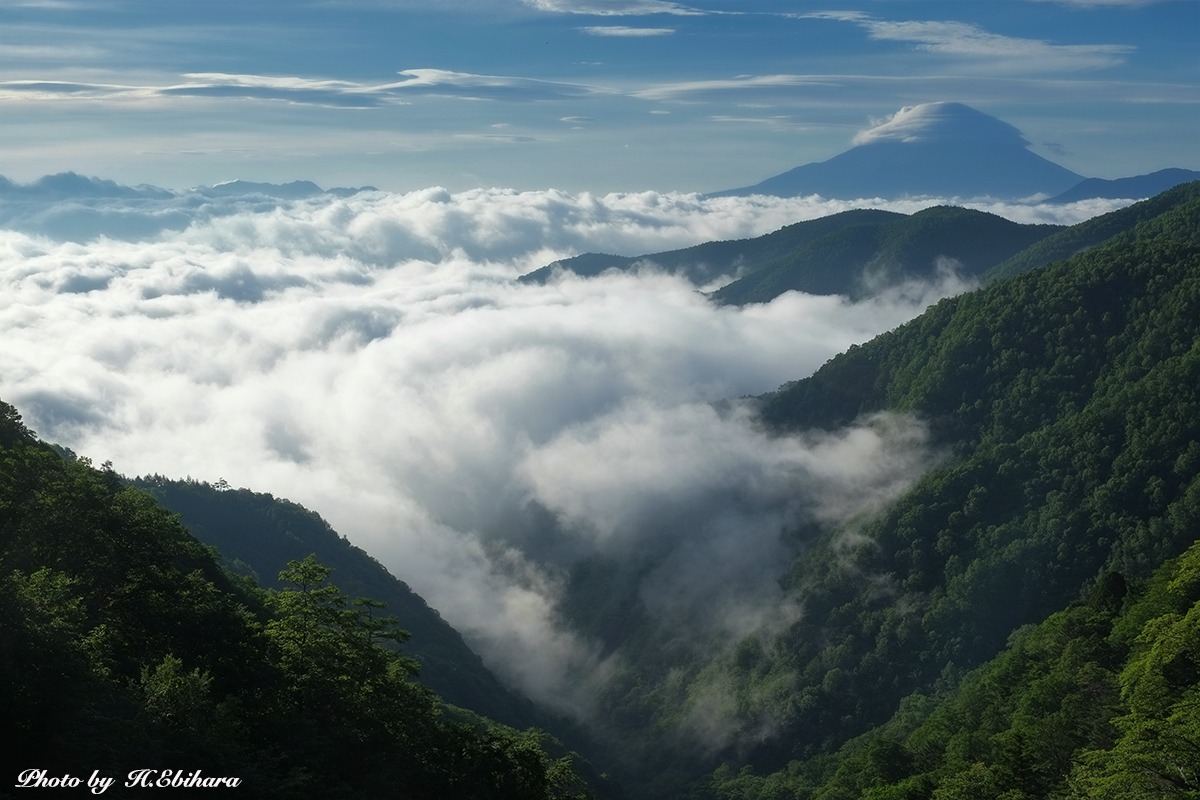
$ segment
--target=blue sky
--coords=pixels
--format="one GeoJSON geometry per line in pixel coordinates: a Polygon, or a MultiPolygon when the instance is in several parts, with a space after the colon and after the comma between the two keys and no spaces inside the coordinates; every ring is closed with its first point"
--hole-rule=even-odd
{"type": "Polygon", "coordinates": [[[710,191],[739,186],[846,150],[858,131],[908,105],[943,100],[963,102],[1017,126],[1040,153],[1084,175],[1112,178],[1173,166],[1200,168],[1200,7],[1196,0],[1003,0],[966,2],[723,0],[440,0],[0,0],[0,174],[22,182],[65,169],[116,180],[179,188],[240,178],[267,181],[310,179],[327,186],[369,184],[395,191],[438,185],[457,190],[481,186],[578,191],[710,191]]]}

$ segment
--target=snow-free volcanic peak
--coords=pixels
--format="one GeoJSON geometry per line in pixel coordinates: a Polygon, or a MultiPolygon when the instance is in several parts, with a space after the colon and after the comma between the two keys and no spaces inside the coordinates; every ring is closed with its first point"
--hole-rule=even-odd
{"type": "Polygon", "coordinates": [[[723,195],[765,194],[788,197],[818,194],[827,198],[846,199],[877,197],[936,196],[950,198],[991,198],[1009,200],[1058,194],[1079,183],[1083,177],[1030,151],[1026,137],[1012,125],[966,105],[953,102],[938,102],[906,107],[857,133],[852,148],[826,161],[803,165],[749,187],[717,193],[723,195]]]}

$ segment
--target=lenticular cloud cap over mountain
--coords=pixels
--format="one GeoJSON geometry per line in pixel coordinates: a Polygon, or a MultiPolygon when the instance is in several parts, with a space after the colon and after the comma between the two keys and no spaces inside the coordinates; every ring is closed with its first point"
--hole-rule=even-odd
{"type": "Polygon", "coordinates": [[[817,195],[832,199],[887,198],[938,196],[947,198],[1013,200],[1058,194],[1083,181],[1083,177],[1028,150],[1028,140],[1012,125],[961,103],[939,102],[902,108],[890,117],[859,132],[853,140],[854,147],[826,161],[800,166],[749,187],[717,193],[725,196],[770,195],[785,197],[817,195]]]}
{"type": "Polygon", "coordinates": [[[1016,127],[961,103],[937,102],[902,108],[892,116],[859,132],[852,141],[855,146],[888,141],[910,143],[945,142],[981,142],[1025,148],[1029,143],[1016,127]]]}

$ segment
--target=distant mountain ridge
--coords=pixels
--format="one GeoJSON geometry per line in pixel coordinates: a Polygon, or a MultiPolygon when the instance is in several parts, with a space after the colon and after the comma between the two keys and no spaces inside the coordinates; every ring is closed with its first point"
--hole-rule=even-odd
{"type": "Polygon", "coordinates": [[[257,194],[278,199],[294,200],[329,195],[345,197],[366,191],[376,191],[375,187],[368,186],[355,188],[347,188],[339,187],[324,189],[312,181],[300,180],[279,184],[235,180],[210,186],[196,187],[189,191],[211,197],[233,197],[257,194]]]}
{"type": "Polygon", "coordinates": [[[283,184],[261,183],[237,180],[219,184],[179,190],[165,189],[149,185],[125,186],[109,180],[64,171],[23,185],[0,175],[0,228],[84,243],[102,236],[122,240],[137,240],[155,236],[166,230],[182,230],[197,220],[228,215],[249,209],[260,211],[274,209],[284,204],[352,196],[361,192],[376,191],[373,187],[324,189],[311,181],[295,181],[283,184]]]}
{"type": "Polygon", "coordinates": [[[1152,196],[1200,175],[1189,170],[1164,170],[1148,175],[1109,181],[1086,178],[1029,150],[1026,138],[1014,126],[959,102],[934,102],[902,108],[887,120],[860,132],[854,139],[852,148],[827,160],[799,166],[749,186],[712,193],[711,197],[762,195],[789,197],[816,195],[829,199],[896,198],[906,197],[981,198],[1017,201],[1038,197],[1053,197],[1049,202],[1060,203],[1103,197],[1138,199],[1152,196]]]}
{"type": "Polygon", "coordinates": [[[769,301],[787,291],[796,290],[812,294],[839,294],[857,298],[911,279],[932,280],[947,269],[965,278],[977,278],[999,263],[1062,229],[1058,226],[1019,224],[989,213],[957,207],[938,206],[882,224],[847,229],[834,236],[823,237],[717,290],[712,296],[717,303],[737,305],[769,301]]]}
{"type": "Polygon", "coordinates": [[[752,272],[777,259],[784,258],[798,247],[815,238],[832,235],[847,229],[882,224],[904,218],[904,214],[876,209],[855,209],[812,220],[796,223],[760,237],[738,240],[710,242],[686,248],[631,257],[597,253],[587,253],[554,262],[519,278],[524,283],[541,283],[551,279],[556,272],[563,271],[586,277],[597,276],[610,269],[627,270],[648,266],[683,276],[696,285],[702,286],[724,277],[752,272]]]}
{"type": "Polygon", "coordinates": [[[302,199],[324,195],[347,196],[366,191],[376,191],[375,187],[338,188],[324,189],[315,183],[301,180],[280,184],[235,180],[208,186],[201,186],[183,190],[170,190],[147,184],[126,186],[111,180],[85,176],[70,171],[46,176],[29,183],[19,183],[0,175],[0,200],[45,200],[121,198],[166,198],[175,195],[197,194],[208,197],[235,197],[255,195],[284,200],[302,199]]]}
{"type": "Polygon", "coordinates": [[[874,209],[859,209],[792,224],[764,236],[749,239],[706,243],[687,248],[638,256],[623,256],[589,253],[557,261],[520,277],[521,282],[543,283],[564,272],[592,278],[609,270],[659,269],[682,276],[697,286],[710,286],[723,276],[732,279],[710,293],[715,302],[734,305],[767,302],[791,289],[811,294],[840,294],[857,298],[907,279],[931,279],[946,265],[952,265],[960,276],[990,282],[1050,264],[1095,246],[1153,216],[1200,184],[1194,182],[1177,186],[1154,197],[1071,226],[1018,224],[989,213],[953,206],[937,206],[909,215],[874,209]]]}
{"type": "Polygon", "coordinates": [[[555,262],[521,277],[524,282],[546,282],[562,271],[591,277],[610,269],[626,271],[649,267],[681,275],[698,286],[710,285],[723,276],[732,279],[711,294],[716,302],[736,305],[768,301],[791,289],[811,294],[838,294],[859,297],[910,278],[929,279],[950,262],[962,277],[977,277],[1046,237],[1063,230],[1060,226],[1019,224],[986,212],[940,205],[910,215],[875,209],[856,209],[793,224],[758,238],[703,244],[679,250],[633,257],[587,254],[555,262]]]}
{"type": "Polygon", "coordinates": [[[33,199],[52,200],[74,198],[125,198],[148,197],[162,198],[172,196],[170,191],[147,185],[132,187],[122,185],[110,180],[83,176],[73,172],[65,172],[45,176],[27,184],[18,183],[0,175],[0,199],[11,199],[26,200],[33,199]]]}
{"type": "Polygon", "coordinates": [[[1111,180],[1092,178],[1083,181],[1066,192],[1050,199],[1049,203],[1062,204],[1096,198],[1117,199],[1136,199],[1152,197],[1183,183],[1200,180],[1200,171],[1177,168],[1170,168],[1143,175],[1111,180]]]}

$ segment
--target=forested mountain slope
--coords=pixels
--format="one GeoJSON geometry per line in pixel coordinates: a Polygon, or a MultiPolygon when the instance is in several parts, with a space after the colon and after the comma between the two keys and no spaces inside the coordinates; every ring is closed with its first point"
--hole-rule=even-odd
{"type": "Polygon", "coordinates": [[[294,503],[245,489],[220,488],[201,482],[171,480],[158,476],[136,479],[133,484],[145,490],[169,510],[178,514],[189,531],[204,543],[214,547],[236,569],[249,570],[263,586],[277,588],[281,585],[275,576],[285,563],[314,553],[320,562],[333,569],[329,581],[350,596],[366,596],[385,603],[390,613],[396,615],[413,637],[405,646],[405,653],[421,663],[421,680],[446,701],[509,725],[524,727],[544,722],[530,702],[503,686],[449,624],[404,583],[393,576],[374,558],[336,533],[319,515],[294,503]]]}
{"type": "Polygon", "coordinates": [[[839,356],[812,376],[760,399],[764,421],[780,429],[834,428],[866,413],[890,408],[926,418],[949,457],[879,518],[850,531],[831,531],[796,559],[785,584],[806,610],[803,618],[770,646],[771,657],[745,667],[729,665],[739,682],[772,686],[782,733],[750,758],[768,772],[825,751],[891,716],[904,696],[995,655],[1015,630],[1061,609],[1110,572],[1136,582],[1185,549],[1200,532],[1200,197],[1182,192],[1169,209],[1088,253],[942,303],[909,324],[839,356]]]}
{"type": "Polygon", "coordinates": [[[956,683],[957,676],[995,656],[1019,627],[1039,622],[1087,593],[1109,572],[1136,583],[1192,543],[1200,530],[1200,196],[1185,188],[1158,201],[1155,212],[1087,252],[935,305],[918,319],[832,360],[815,374],[754,401],[765,429],[807,437],[869,423],[876,414],[922,421],[941,460],[886,509],[831,526],[801,519],[779,532],[793,556],[781,579],[779,607],[796,611],[734,642],[678,637],[658,627],[622,563],[585,562],[571,572],[561,610],[582,632],[599,637],[620,660],[601,697],[611,752],[628,788],[646,798],[669,795],[720,764],[765,775],[836,752],[844,743],[891,718],[907,695],[956,683]],[[704,743],[694,737],[697,728],[720,734],[704,743]]]}
{"type": "Polygon", "coordinates": [[[1061,229],[1057,226],[1019,224],[988,213],[959,207],[937,206],[877,225],[860,226],[813,240],[714,292],[715,301],[725,304],[765,303],[791,289],[812,294],[840,294],[856,298],[910,279],[927,280],[937,277],[940,270],[954,271],[963,277],[976,277],[993,268],[998,263],[1061,229]]]}
{"type": "Polygon", "coordinates": [[[522,282],[545,282],[561,270],[585,277],[596,276],[610,269],[629,270],[644,264],[682,276],[700,287],[724,277],[753,272],[825,237],[837,237],[845,231],[869,228],[903,219],[903,214],[875,209],[856,209],[789,225],[768,234],[750,239],[710,242],[682,249],[635,256],[621,256],[597,253],[587,253],[555,262],[521,277],[522,282]]]}
{"type": "Polygon", "coordinates": [[[853,210],[790,225],[765,236],[747,240],[708,243],[681,250],[631,257],[586,254],[556,262],[522,277],[523,281],[546,281],[560,270],[591,277],[610,269],[630,270],[644,264],[682,275],[700,287],[723,277],[734,279],[714,293],[714,299],[725,304],[764,303],[790,289],[815,294],[864,295],[909,278],[933,278],[940,268],[951,265],[965,277],[979,275],[1034,243],[1062,229],[1058,226],[1017,224],[988,213],[941,205],[909,215],[872,209],[853,210]]]}
{"type": "Polygon", "coordinates": [[[834,756],[791,763],[786,770],[765,776],[722,768],[709,786],[713,796],[746,800],[787,797],[839,800],[843,798],[978,800],[1060,797],[1066,800],[1184,797],[1200,796],[1200,565],[1200,542],[1132,587],[1120,573],[1106,573],[1086,597],[1040,623],[1016,631],[1002,654],[965,676],[956,686],[943,685],[936,693],[910,695],[891,721],[843,746],[834,756]]]}
{"type": "Polygon", "coordinates": [[[0,701],[9,735],[1,759],[9,787],[23,769],[45,769],[49,777],[101,775],[119,779],[105,796],[140,797],[146,787],[123,788],[130,770],[174,770],[235,779],[244,795],[262,798],[343,798],[550,797],[584,790],[566,762],[547,757],[538,731],[519,732],[467,715],[448,715],[436,695],[412,679],[416,662],[380,645],[407,636],[372,603],[356,603],[327,582],[329,569],[310,557],[287,565],[280,590],[265,592],[222,571],[213,554],[145,492],[127,486],[115,472],[66,458],[28,432],[15,409],[0,402],[0,701]]]}
{"type": "Polygon", "coordinates": [[[1152,218],[1185,200],[1200,195],[1200,182],[1185,183],[1128,207],[1099,216],[1054,233],[991,268],[983,277],[989,281],[999,280],[1064,259],[1098,245],[1112,237],[1129,231],[1139,223],[1152,218]]]}

